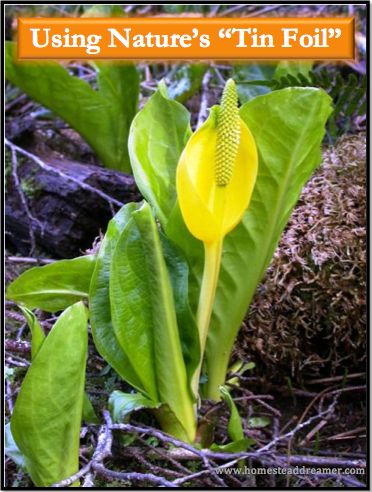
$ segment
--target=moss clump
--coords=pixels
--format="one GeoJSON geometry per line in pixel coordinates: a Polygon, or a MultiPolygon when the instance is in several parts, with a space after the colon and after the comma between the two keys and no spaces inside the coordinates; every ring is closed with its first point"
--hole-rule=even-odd
{"type": "Polygon", "coordinates": [[[365,225],[366,203],[366,151],[365,134],[341,138],[336,146],[325,150],[323,164],[305,188],[280,243],[264,281],[258,289],[237,344],[237,356],[249,355],[258,362],[258,370],[267,378],[289,377],[293,380],[299,382],[312,377],[327,376],[365,369],[366,345],[366,240],[365,225]]]}

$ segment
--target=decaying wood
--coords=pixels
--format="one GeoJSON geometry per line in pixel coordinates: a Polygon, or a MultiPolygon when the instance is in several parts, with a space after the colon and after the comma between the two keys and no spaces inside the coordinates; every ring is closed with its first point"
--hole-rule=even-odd
{"type": "Polygon", "coordinates": [[[138,201],[139,195],[132,177],[116,171],[64,159],[39,157],[7,141],[13,155],[17,154],[17,180],[14,179],[14,172],[8,176],[6,184],[6,222],[7,242],[17,253],[28,254],[31,248],[30,237],[35,238],[36,245],[41,247],[56,257],[73,257],[80,254],[82,250],[90,247],[95,237],[106,230],[107,223],[120,206],[131,201],[138,201]],[[25,199],[29,213],[25,212],[25,199]]]}

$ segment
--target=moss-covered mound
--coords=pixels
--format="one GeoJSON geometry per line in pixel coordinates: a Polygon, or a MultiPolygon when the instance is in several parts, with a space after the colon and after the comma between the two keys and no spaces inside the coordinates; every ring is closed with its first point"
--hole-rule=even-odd
{"type": "Polygon", "coordinates": [[[366,147],[364,134],[342,138],[335,147],[325,149],[323,163],[305,189],[283,236],[264,281],[258,289],[236,346],[237,356],[248,356],[257,362],[257,372],[270,379],[288,377],[298,382],[314,377],[336,375],[354,372],[365,368],[366,345],[366,236],[365,227],[366,201],[366,147]]]}

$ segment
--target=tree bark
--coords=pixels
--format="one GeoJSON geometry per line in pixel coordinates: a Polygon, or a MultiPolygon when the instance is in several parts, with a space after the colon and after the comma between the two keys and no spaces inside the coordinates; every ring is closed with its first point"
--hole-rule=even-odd
{"type": "Polygon", "coordinates": [[[31,159],[18,154],[16,167],[13,160],[11,172],[6,172],[6,204],[5,223],[7,247],[20,254],[28,254],[35,244],[56,258],[68,258],[76,256],[91,246],[95,238],[105,231],[108,222],[121,205],[133,201],[138,201],[140,197],[133,178],[120,172],[74,161],[51,158],[31,159]]]}

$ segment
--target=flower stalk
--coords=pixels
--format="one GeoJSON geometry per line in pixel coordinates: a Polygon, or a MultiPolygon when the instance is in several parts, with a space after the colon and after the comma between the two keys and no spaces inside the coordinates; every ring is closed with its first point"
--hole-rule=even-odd
{"type": "MultiPolygon", "coordinates": [[[[218,280],[222,253],[223,240],[218,240],[212,243],[204,243],[204,250],[205,254],[204,259],[204,268],[196,319],[199,333],[201,355],[204,354],[213,307],[218,280]]],[[[198,390],[201,370],[202,366],[202,358],[194,374],[192,381],[192,389],[195,395],[198,395],[198,390]]]]}

